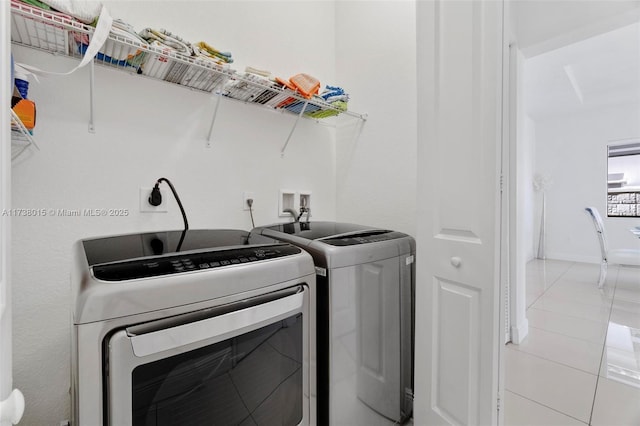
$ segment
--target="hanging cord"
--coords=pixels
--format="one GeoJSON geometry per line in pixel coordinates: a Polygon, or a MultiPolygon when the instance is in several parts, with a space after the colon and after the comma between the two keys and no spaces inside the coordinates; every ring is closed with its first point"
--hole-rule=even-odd
{"type": "Polygon", "coordinates": [[[158,185],[164,181],[168,184],[179,207],[182,215],[184,224],[184,228],[179,242],[177,246],[176,251],[180,251],[183,242],[187,231],[189,229],[187,217],[184,209],[180,199],[172,183],[166,178],[162,177],[157,180],[154,187],[148,200],[151,205],[156,206],[160,205],[162,201],[161,193],[158,185]]]}
{"type": "Polygon", "coordinates": [[[249,209],[252,224],[252,228],[255,228],[252,206],[253,202],[253,199],[247,199],[247,202],[249,209]]]}

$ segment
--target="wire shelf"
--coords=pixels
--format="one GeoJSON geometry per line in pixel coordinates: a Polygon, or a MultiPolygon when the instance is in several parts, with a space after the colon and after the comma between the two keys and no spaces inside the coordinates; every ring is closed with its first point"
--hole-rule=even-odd
{"type": "MultiPolygon", "coordinates": [[[[118,68],[204,92],[221,94],[226,97],[275,109],[282,109],[297,115],[305,104],[304,116],[317,119],[343,114],[366,120],[366,115],[352,112],[326,102],[320,97],[306,99],[297,93],[268,80],[251,74],[242,74],[205,56],[188,56],[168,48],[142,42],[135,36],[114,28],[95,59],[97,64],[118,68]],[[224,87],[218,87],[224,82],[224,87]]],[[[12,43],[79,59],[83,56],[95,29],[63,14],[43,10],[20,1],[12,1],[11,35],[12,43]]]]}
{"type": "Polygon", "coordinates": [[[29,130],[25,126],[13,110],[10,110],[11,118],[11,130],[12,152],[12,161],[14,160],[27,150],[28,148],[33,147],[39,150],[38,146],[29,130]]]}
{"type": "MultiPolygon", "coordinates": [[[[204,55],[187,55],[165,46],[147,42],[138,35],[113,26],[106,41],[94,58],[93,63],[122,70],[196,90],[217,95],[217,101],[207,140],[210,147],[211,136],[221,98],[232,99],[265,108],[295,114],[297,118],[282,149],[282,155],[301,117],[316,120],[342,115],[353,117],[364,122],[368,115],[347,111],[346,102],[329,103],[317,95],[308,99],[276,82],[250,73],[241,74],[224,64],[204,55]]],[[[83,58],[95,31],[94,27],[82,23],[69,16],[56,12],[47,11],[16,0],[11,0],[11,37],[14,44],[79,59],[83,58]]],[[[16,144],[37,146],[27,130],[27,135],[15,134],[16,144]],[[30,142],[24,142],[23,136],[30,142]]],[[[93,68],[91,68],[91,108],[89,131],[93,133],[93,68]]],[[[25,147],[17,155],[25,151],[25,147]]]]}

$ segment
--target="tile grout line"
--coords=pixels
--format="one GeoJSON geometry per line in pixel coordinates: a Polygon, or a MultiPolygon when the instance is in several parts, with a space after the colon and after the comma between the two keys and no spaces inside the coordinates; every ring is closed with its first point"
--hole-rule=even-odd
{"type": "MultiPolygon", "coordinates": [[[[571,262],[571,263],[564,272],[561,273],[556,279],[552,281],[551,285],[547,288],[545,288],[543,292],[527,307],[527,310],[531,307],[550,289],[555,285],[560,278],[561,278],[574,266],[575,262],[571,262]]],[[[543,273],[543,276],[546,276],[546,259],[541,260],[544,264],[545,273],[543,273]]],[[[525,284],[526,286],[526,282],[525,280],[525,284]]]]}
{"type": "MultiPolygon", "coordinates": [[[[576,262],[571,262],[570,266],[555,279],[548,288],[545,288],[543,292],[527,307],[526,311],[533,307],[538,301],[541,298],[552,288],[557,284],[559,280],[567,274],[571,268],[575,266],[576,262]]],[[[598,374],[596,374],[596,384],[594,391],[591,410],[589,414],[589,420],[586,424],[590,425],[594,407],[598,381],[599,381],[599,374],[602,362],[602,358],[606,344],[606,336],[607,332],[605,332],[605,337],[603,343],[603,351],[601,354],[600,362],[598,366],[598,374]]],[[[555,364],[561,366],[569,368],[586,374],[593,375],[592,373],[574,367],[541,357],[531,353],[523,351],[520,351],[526,354],[555,364]]],[[[508,389],[507,390],[522,397],[556,412],[560,413],[583,423],[583,421],[563,412],[556,410],[541,403],[530,399],[516,393],[508,389]]],[[[612,296],[609,312],[609,319],[611,315],[611,307],[613,302],[613,298],[612,296]]],[[[559,313],[558,312],[546,310],[547,309],[533,308],[538,309],[547,312],[559,313]]],[[[572,315],[564,314],[572,318],[583,319],[572,315]]],[[[518,349],[513,349],[511,350],[519,351],[518,349]]]]}
{"type": "MultiPolygon", "coordinates": [[[[620,269],[616,267],[616,272],[614,280],[613,291],[608,304],[608,314],[606,322],[596,321],[607,326],[602,344],[602,348],[596,376],[596,382],[593,392],[593,396],[589,418],[587,423],[573,416],[553,408],[506,388],[505,390],[521,397],[533,403],[576,420],[583,424],[591,425],[593,419],[600,376],[603,368],[602,364],[607,346],[608,326],[611,321],[613,307],[620,273],[620,269]]],[[[560,282],[576,264],[576,262],[571,262],[570,266],[555,279],[548,288],[545,288],[541,293],[526,309],[527,312],[532,308],[542,311],[557,314],[561,314],[573,319],[584,320],[585,318],[534,306],[542,296],[546,295],[548,291],[560,282]]],[[[517,351],[544,361],[550,362],[558,366],[569,368],[593,376],[594,374],[584,370],[568,365],[522,350],[511,348],[511,350],[517,351]]],[[[589,343],[598,344],[591,341],[560,333],[531,326],[531,327],[561,336],[575,339],[589,343]]],[[[572,301],[568,301],[557,299],[565,303],[569,303],[572,301]]],[[[584,306],[589,304],[580,303],[584,306]]]]}
{"type": "MultiPolygon", "coordinates": [[[[603,343],[597,343],[593,341],[578,337],[566,334],[551,330],[549,330],[542,328],[530,325],[528,326],[531,328],[535,328],[533,329],[539,330],[559,336],[565,337],[571,339],[578,340],[581,342],[585,342],[594,345],[604,345],[604,340],[603,343]]],[[[606,331],[605,333],[605,340],[606,338],[606,331]]]]}
{"type": "MultiPolygon", "coordinates": [[[[596,381],[596,385],[594,391],[592,405],[588,424],[591,425],[592,423],[595,406],[598,387],[600,380],[600,375],[602,368],[602,363],[604,356],[605,352],[607,349],[608,326],[605,335],[603,345],[603,349],[601,353],[600,361],[596,381]]],[[[617,288],[619,272],[621,271],[617,267],[616,271],[616,275],[614,283],[613,292],[609,309],[609,313],[608,324],[610,324],[614,299],[617,288]]]]}
{"type": "MultiPolygon", "coordinates": [[[[593,376],[597,378],[597,374],[592,373],[579,368],[574,366],[569,365],[535,354],[523,350],[515,349],[510,349],[539,359],[550,362],[558,366],[569,368],[576,371],[593,376]]],[[[600,362],[601,365],[602,358],[600,362]]]]}
{"type": "MultiPolygon", "coordinates": [[[[565,315],[569,317],[583,320],[587,318],[577,316],[562,312],[558,312],[540,307],[534,307],[535,303],[537,303],[539,299],[546,295],[549,290],[555,285],[556,285],[561,278],[566,275],[573,266],[575,266],[576,262],[572,262],[570,266],[562,273],[558,277],[553,283],[540,294],[526,309],[527,312],[531,308],[543,311],[548,312],[565,315]]],[[[609,306],[609,317],[607,321],[597,321],[608,325],[611,313],[611,309],[615,293],[615,285],[614,288],[614,292],[612,295],[611,300],[609,306]]],[[[577,303],[581,305],[592,306],[596,306],[586,303],[570,301],[572,303],[577,303]]],[[[548,296],[563,302],[568,302],[563,299],[552,296],[548,296]]],[[[619,269],[616,269],[616,272],[619,272],[619,269]]],[[[617,274],[616,279],[617,281],[617,274]]]]}
{"type": "MultiPolygon", "coordinates": [[[[608,324],[609,321],[600,321],[592,319],[569,314],[570,313],[558,312],[553,310],[547,309],[540,307],[532,307],[531,308],[535,309],[546,312],[550,312],[556,314],[561,314],[574,319],[585,320],[596,322],[603,324],[608,324]]],[[[575,303],[579,304],[583,306],[595,307],[595,305],[591,305],[583,303],[571,301],[567,301],[563,299],[556,298],[554,297],[555,300],[558,300],[564,302],[575,303]]],[[[530,308],[527,308],[527,312],[530,309],[530,308]]],[[[548,297],[553,297],[552,295],[548,297]]]]}
{"type": "Polygon", "coordinates": [[[519,396],[524,399],[525,399],[550,410],[578,421],[583,424],[588,425],[588,423],[586,423],[582,420],[571,415],[558,410],[552,407],[546,405],[538,401],[531,399],[530,398],[520,394],[511,390],[506,389],[507,391],[519,396]]]}

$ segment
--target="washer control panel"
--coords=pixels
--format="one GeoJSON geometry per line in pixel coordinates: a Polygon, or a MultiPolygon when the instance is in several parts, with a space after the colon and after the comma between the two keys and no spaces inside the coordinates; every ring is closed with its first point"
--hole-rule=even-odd
{"type": "Polygon", "coordinates": [[[321,240],[324,243],[335,246],[347,246],[372,243],[391,240],[401,238],[406,236],[405,234],[393,231],[380,230],[378,231],[374,231],[355,234],[350,235],[325,238],[321,240]]]}
{"type": "Polygon", "coordinates": [[[98,279],[105,281],[121,281],[204,270],[239,265],[287,256],[301,253],[301,249],[287,244],[275,245],[191,253],[178,254],[164,257],[155,257],[93,266],[93,275],[98,279]]]}

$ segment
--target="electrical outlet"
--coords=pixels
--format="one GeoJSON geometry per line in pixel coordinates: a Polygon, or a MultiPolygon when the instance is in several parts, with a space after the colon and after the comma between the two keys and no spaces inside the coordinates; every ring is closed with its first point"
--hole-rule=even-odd
{"type": "Polygon", "coordinates": [[[311,210],[311,191],[300,191],[299,196],[299,211],[302,212],[304,211],[307,216],[311,210]]]}
{"type": "Polygon", "coordinates": [[[278,213],[279,217],[291,217],[290,213],[284,211],[285,209],[289,209],[296,210],[296,205],[295,203],[296,195],[295,191],[281,189],[280,192],[278,207],[279,209],[278,213]]]}
{"type": "Polygon", "coordinates": [[[246,211],[250,210],[249,206],[247,201],[250,199],[255,203],[255,196],[253,192],[246,191],[244,192],[243,193],[243,202],[242,207],[243,205],[243,210],[247,210],[246,211]]]}
{"type": "Polygon", "coordinates": [[[162,197],[162,201],[160,205],[156,206],[151,205],[148,200],[151,194],[152,188],[144,188],[140,187],[140,212],[161,213],[165,213],[168,211],[167,207],[167,203],[172,195],[169,191],[170,190],[160,189],[160,192],[162,197]]]}

